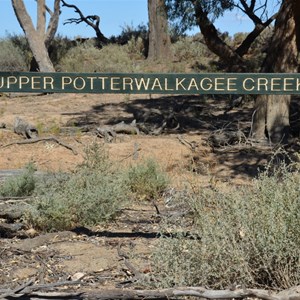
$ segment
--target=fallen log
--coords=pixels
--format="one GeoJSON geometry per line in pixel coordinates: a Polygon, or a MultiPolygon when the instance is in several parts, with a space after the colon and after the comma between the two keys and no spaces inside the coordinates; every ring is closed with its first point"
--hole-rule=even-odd
{"type": "Polygon", "coordinates": [[[19,288],[12,289],[11,291],[6,290],[4,294],[0,295],[0,299],[78,299],[101,300],[113,300],[117,299],[124,300],[136,300],[145,299],[150,300],[159,299],[164,300],[178,299],[182,297],[190,297],[210,299],[212,300],[219,299],[238,299],[253,298],[265,300],[300,300],[300,286],[293,287],[293,288],[276,293],[271,291],[258,289],[215,290],[211,290],[201,287],[182,287],[165,289],[151,290],[114,289],[103,289],[95,291],[77,292],[62,292],[58,291],[46,292],[39,292],[52,289],[55,287],[73,285],[77,285],[81,283],[77,281],[75,282],[69,281],[71,282],[53,283],[55,284],[36,285],[26,284],[19,288]]]}
{"type": "Polygon", "coordinates": [[[117,134],[125,134],[138,135],[139,133],[139,129],[137,128],[135,120],[129,124],[127,124],[123,122],[110,126],[108,125],[100,126],[96,128],[96,133],[98,137],[103,138],[104,138],[106,142],[111,142],[116,139],[117,134]]]}

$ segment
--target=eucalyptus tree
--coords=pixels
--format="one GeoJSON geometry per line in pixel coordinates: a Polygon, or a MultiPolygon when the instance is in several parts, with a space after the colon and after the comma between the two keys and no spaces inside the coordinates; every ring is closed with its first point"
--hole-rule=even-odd
{"type": "Polygon", "coordinates": [[[269,16],[267,8],[268,0],[264,0],[262,4],[260,0],[252,0],[248,1],[244,0],[166,0],[170,20],[174,23],[175,28],[182,32],[193,27],[198,26],[204,38],[207,47],[229,66],[228,71],[241,71],[246,70],[247,66],[243,58],[248,52],[251,46],[256,39],[275,19],[277,15],[276,13],[269,16]],[[215,27],[214,22],[217,18],[221,17],[226,11],[230,11],[237,8],[253,22],[254,27],[252,31],[247,34],[245,38],[239,46],[235,48],[226,43],[222,37],[222,33],[215,27]]]}
{"type": "MultiPolygon", "coordinates": [[[[268,46],[265,59],[260,69],[263,72],[271,72],[292,73],[297,72],[300,43],[300,0],[294,0],[260,0],[166,0],[170,17],[183,31],[193,26],[198,25],[206,43],[207,47],[229,66],[228,71],[249,71],[244,57],[257,37],[275,20],[275,26],[272,38],[268,46]],[[233,48],[224,41],[214,24],[215,19],[222,15],[228,10],[232,10],[236,8],[240,9],[254,24],[254,29],[251,31],[237,48],[233,48]],[[279,7],[279,10],[272,15],[268,15],[268,7],[279,7]]],[[[267,141],[273,143],[287,142],[290,125],[289,120],[289,115],[291,96],[273,95],[261,95],[256,98],[253,115],[252,130],[252,136],[255,141],[267,141]]]]}
{"type": "Polygon", "coordinates": [[[23,0],[11,0],[14,11],[20,25],[23,30],[38,67],[38,70],[42,72],[54,72],[55,70],[53,65],[49,57],[47,49],[51,41],[54,37],[57,30],[60,12],[60,0],[53,0],[54,7],[53,11],[46,6],[45,0],[36,0],[37,10],[37,23],[35,27],[33,23],[32,19],[27,10],[24,4],[23,0]],[[47,26],[46,24],[46,12],[50,13],[50,18],[47,26]]]}

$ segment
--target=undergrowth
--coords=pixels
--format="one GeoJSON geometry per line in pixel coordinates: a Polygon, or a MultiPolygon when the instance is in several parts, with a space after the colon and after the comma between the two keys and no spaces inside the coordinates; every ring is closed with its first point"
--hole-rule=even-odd
{"type": "Polygon", "coordinates": [[[187,216],[179,219],[166,218],[162,227],[162,237],[153,255],[153,270],[155,274],[155,287],[186,286],[204,286],[212,288],[224,288],[234,285],[283,289],[299,284],[300,280],[300,176],[299,172],[291,173],[285,165],[280,165],[271,176],[266,172],[253,181],[253,185],[236,188],[231,188],[228,192],[217,189],[208,189],[190,190],[175,197],[175,201],[191,213],[187,216]],[[170,228],[174,233],[170,238],[163,233],[169,232],[170,228]],[[187,220],[193,224],[187,228],[187,220]]]}
{"type": "Polygon", "coordinates": [[[14,44],[12,40],[6,39],[8,40],[1,39],[0,42],[0,69],[2,72],[23,71],[27,71],[28,67],[25,56],[21,49],[14,44]]]}
{"type": "Polygon", "coordinates": [[[62,59],[59,67],[61,71],[68,72],[126,72],[137,72],[138,70],[134,60],[131,59],[131,53],[132,49],[128,48],[130,46],[110,45],[106,46],[101,49],[95,48],[94,45],[87,44],[83,44],[77,46],[70,49],[62,59]],[[80,64],[78,63],[80,60],[80,64]]]}
{"type": "Polygon", "coordinates": [[[40,181],[36,189],[37,199],[33,205],[31,210],[27,213],[27,221],[33,227],[43,231],[49,231],[66,230],[71,229],[77,226],[88,226],[110,221],[118,214],[127,201],[128,191],[121,174],[114,164],[109,160],[108,155],[103,146],[94,143],[86,149],[84,162],[76,168],[74,172],[70,174],[53,175],[49,174],[40,181]]]}

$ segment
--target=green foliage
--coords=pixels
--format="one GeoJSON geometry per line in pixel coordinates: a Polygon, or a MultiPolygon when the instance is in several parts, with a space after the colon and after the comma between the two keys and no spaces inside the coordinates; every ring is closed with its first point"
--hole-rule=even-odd
{"type": "Polygon", "coordinates": [[[66,230],[79,226],[93,225],[109,221],[115,217],[126,201],[128,192],[121,175],[110,161],[104,148],[95,143],[86,148],[85,161],[70,175],[62,174],[58,176],[51,175],[40,183],[36,191],[38,199],[34,204],[32,208],[27,215],[28,222],[34,227],[41,230],[46,231],[66,230]]]}
{"type": "Polygon", "coordinates": [[[131,166],[125,176],[126,178],[127,184],[131,191],[135,194],[137,199],[146,199],[150,200],[159,197],[166,188],[168,184],[168,179],[165,173],[163,173],[155,161],[151,159],[149,159],[140,164],[135,166],[131,166]]]}
{"type": "Polygon", "coordinates": [[[136,38],[132,37],[134,38],[131,38],[125,46],[124,45],[126,51],[130,57],[131,59],[140,60],[145,58],[146,53],[145,48],[145,44],[141,37],[136,38]]]}
{"type": "MultiPolygon", "coordinates": [[[[184,0],[166,0],[166,4],[169,18],[172,22],[172,26],[177,33],[182,34],[196,25],[195,11],[194,6],[192,1],[184,0]]],[[[234,2],[236,1],[230,0],[207,0],[209,1],[198,0],[198,1],[202,8],[205,12],[212,16],[213,19],[217,18],[223,15],[226,10],[232,10],[234,7],[234,2]]]]}
{"type": "MultiPolygon", "coordinates": [[[[179,61],[181,65],[189,66],[189,68],[195,72],[208,71],[210,62],[215,57],[208,49],[205,44],[201,42],[202,36],[198,35],[193,37],[180,37],[176,42],[172,44],[172,50],[177,61],[179,61]]],[[[183,72],[185,72],[188,70],[184,69],[183,72]]]]}
{"type": "Polygon", "coordinates": [[[15,46],[15,44],[10,40],[7,39],[3,40],[4,39],[0,40],[0,70],[3,71],[9,72],[14,71],[26,71],[28,70],[28,66],[26,62],[26,60],[21,49],[15,46]]]}
{"type": "Polygon", "coordinates": [[[26,70],[27,72],[30,68],[30,66],[33,56],[33,55],[28,42],[25,36],[23,35],[9,35],[8,38],[8,40],[12,42],[15,48],[19,50],[21,52],[26,64],[26,66],[28,66],[26,70]]]}
{"type": "Polygon", "coordinates": [[[230,285],[237,284],[254,287],[266,287],[284,289],[300,283],[300,202],[299,198],[300,190],[300,173],[292,174],[282,164],[273,176],[268,176],[266,172],[253,182],[252,186],[242,187],[226,192],[220,190],[204,189],[179,195],[177,200],[180,205],[191,212],[190,219],[186,217],[179,220],[168,219],[163,230],[172,228],[179,233],[172,238],[162,238],[153,256],[154,266],[159,286],[177,286],[188,285],[205,286],[213,288],[225,288],[230,285]],[[189,228],[190,236],[186,236],[187,220],[191,221],[193,225],[189,228]]]}
{"type": "Polygon", "coordinates": [[[36,180],[34,176],[34,173],[36,170],[33,164],[29,163],[25,168],[24,172],[20,175],[15,177],[10,177],[4,181],[4,182],[0,187],[0,195],[3,197],[20,197],[29,196],[33,194],[35,188],[36,182],[36,180]]]}
{"type": "Polygon", "coordinates": [[[122,28],[120,35],[116,36],[112,36],[110,39],[112,43],[115,43],[120,45],[124,45],[128,43],[132,40],[136,40],[140,39],[143,43],[145,45],[147,44],[148,40],[148,28],[144,24],[140,24],[136,27],[131,24],[131,25],[125,24],[122,28]]]}
{"type": "Polygon", "coordinates": [[[113,45],[113,44],[106,46],[101,49],[96,48],[92,45],[86,43],[77,46],[69,50],[61,61],[59,67],[61,71],[70,72],[121,72],[126,70],[126,72],[132,72],[137,71],[135,67],[134,61],[130,60],[130,56],[124,47],[117,45],[113,45]]]}
{"type": "Polygon", "coordinates": [[[59,64],[61,60],[67,53],[70,49],[74,47],[75,43],[75,42],[66,37],[60,36],[62,35],[56,35],[56,37],[52,40],[48,49],[50,59],[55,67],[59,66],[59,64]]]}

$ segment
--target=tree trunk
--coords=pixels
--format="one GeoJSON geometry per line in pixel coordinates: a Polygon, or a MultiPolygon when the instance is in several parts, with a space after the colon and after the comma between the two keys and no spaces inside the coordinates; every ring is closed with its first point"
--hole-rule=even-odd
{"type": "MultiPolygon", "coordinates": [[[[262,73],[292,73],[297,72],[297,56],[298,54],[296,42],[295,27],[295,22],[293,14],[293,1],[297,2],[299,0],[285,0],[283,2],[276,20],[274,34],[268,50],[267,55],[261,70],[262,73]]],[[[289,128],[289,109],[291,97],[290,95],[259,95],[256,100],[253,118],[253,128],[252,135],[254,139],[259,141],[268,138],[271,143],[287,143],[289,128]]]]}
{"type": "Polygon", "coordinates": [[[197,25],[199,26],[200,30],[204,37],[207,47],[214,53],[222,60],[227,62],[230,66],[230,71],[243,71],[244,69],[245,63],[241,56],[239,55],[228,45],[220,38],[217,30],[214,25],[209,19],[207,13],[203,10],[202,5],[200,1],[193,0],[193,5],[195,10],[195,14],[197,25]]]}
{"type": "Polygon", "coordinates": [[[35,29],[31,19],[25,7],[23,0],[12,0],[12,5],[19,23],[23,30],[28,41],[30,48],[37,63],[40,72],[55,72],[54,67],[49,57],[47,49],[45,43],[46,38],[45,27],[45,0],[38,0],[38,19],[37,17],[38,22],[37,29],[35,29]]]}
{"type": "Polygon", "coordinates": [[[171,50],[171,42],[170,37],[168,31],[168,24],[166,8],[164,0],[148,0],[149,29],[149,44],[148,59],[153,60],[168,60],[172,57],[171,50]]]}

